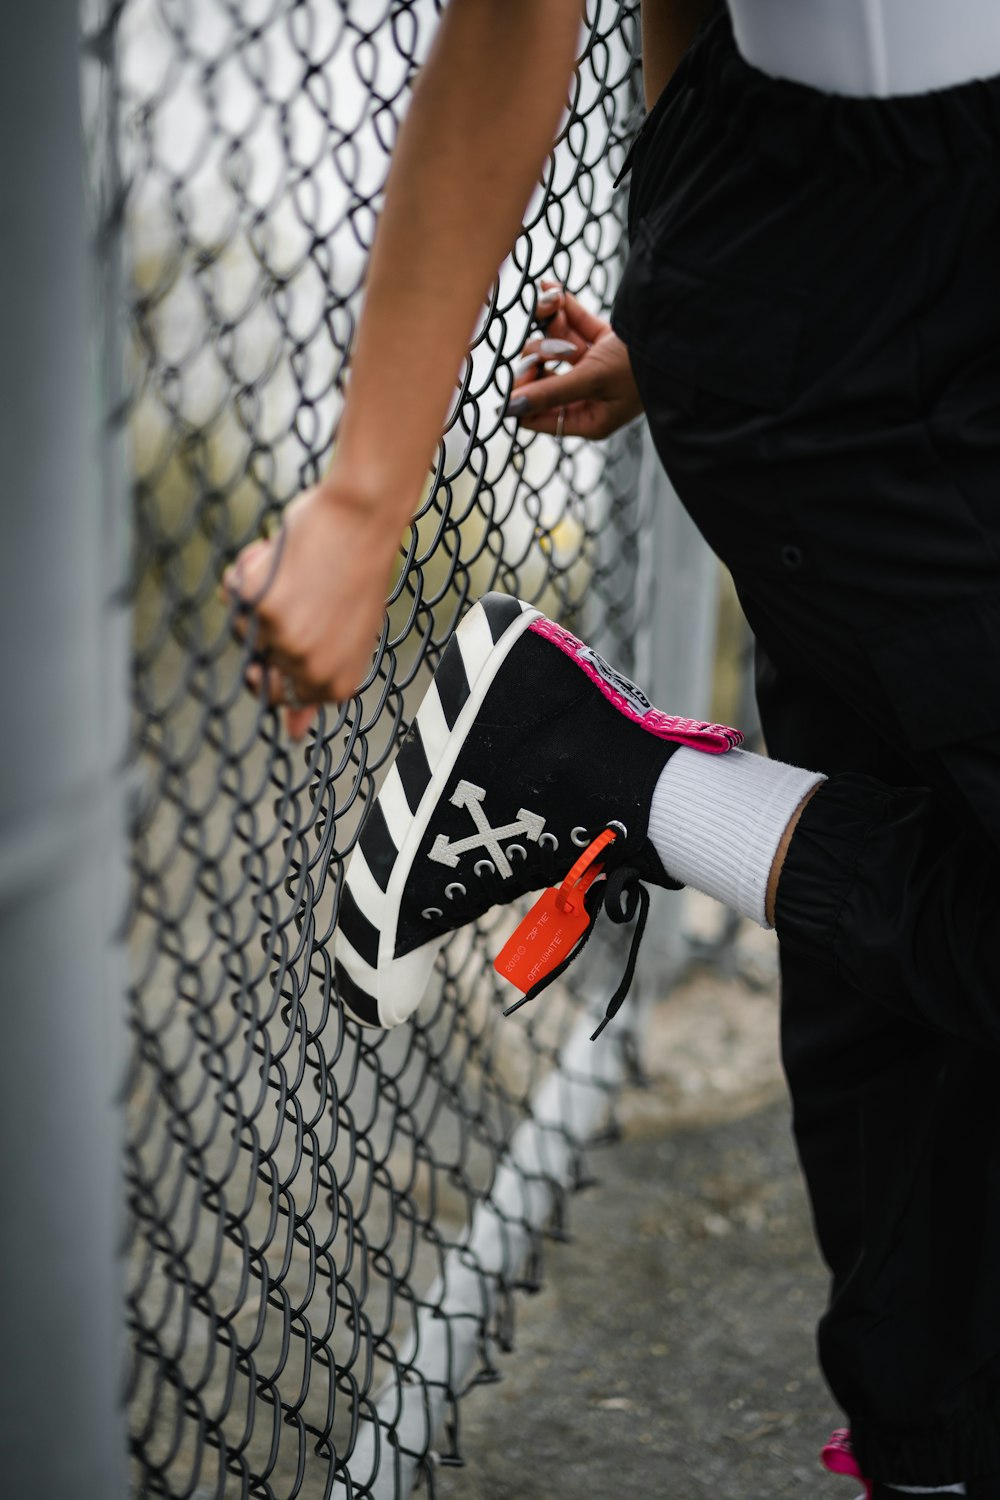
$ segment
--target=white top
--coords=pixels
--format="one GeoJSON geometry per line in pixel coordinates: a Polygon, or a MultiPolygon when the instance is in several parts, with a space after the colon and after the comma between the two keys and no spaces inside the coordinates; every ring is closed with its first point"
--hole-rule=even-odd
{"type": "Polygon", "coordinates": [[[1000,74],[1000,0],[729,0],[737,46],[747,62],[771,76],[790,79],[831,93],[878,97],[924,93],[1000,74]]]}

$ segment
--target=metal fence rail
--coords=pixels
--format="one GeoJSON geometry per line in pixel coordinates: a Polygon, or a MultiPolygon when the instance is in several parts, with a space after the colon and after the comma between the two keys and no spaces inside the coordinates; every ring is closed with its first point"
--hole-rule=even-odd
{"type": "Polygon", "coordinates": [[[516,248],[484,309],[425,495],[409,529],[370,677],[353,702],[326,712],[304,748],[288,746],[275,714],[243,688],[245,661],[217,592],[222,570],[246,541],[278,524],[284,503],[323,471],[336,438],[342,373],[397,122],[441,8],[429,0],[120,0],[89,41],[115,85],[124,205],[117,220],[130,280],[127,435],[134,481],[133,835],[128,1113],[130,1399],[134,1494],[179,1497],[405,1495],[416,1473],[459,1458],[459,1400],[472,1383],[495,1377],[495,1349],[511,1343],[513,1290],[538,1281],[543,1230],[561,1226],[565,1191],[583,1175],[582,1145],[606,1120],[629,1053],[628,1010],[595,1049],[579,1043],[613,954],[592,944],[586,992],[555,987],[527,1019],[504,1022],[489,959],[513,921],[508,910],[456,935],[443,952],[436,985],[412,1024],[374,1040],[342,1017],[332,977],[331,945],[345,860],[439,655],[471,600],[495,587],[532,601],[630,668],[664,679],[649,642],[654,583],[639,542],[652,532],[656,482],[638,483],[643,439],[636,427],[603,448],[516,433],[501,419],[513,359],[531,329],[536,279],[549,271],[600,309],[609,307],[623,256],[623,198],[611,186],[637,118],[637,7],[632,0],[590,0],[571,106],[516,248]]]}

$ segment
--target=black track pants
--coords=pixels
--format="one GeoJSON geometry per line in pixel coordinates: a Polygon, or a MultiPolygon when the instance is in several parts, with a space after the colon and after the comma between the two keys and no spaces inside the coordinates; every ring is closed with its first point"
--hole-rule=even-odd
{"type": "Polygon", "coordinates": [[[851,1423],[862,1467],[875,1478],[925,1486],[967,1480],[985,1500],[1000,1498],[1000,80],[897,101],[845,100],[766,78],[739,59],[724,16],[704,31],[646,123],[634,153],[630,206],[631,252],[613,318],[630,354],[657,449],[686,507],[732,573],[761,650],[759,697],[770,753],[831,776],[806,809],[780,881],[777,922],[783,966],[783,1046],[797,1140],[833,1292],[819,1335],[822,1368],[851,1423]]]}

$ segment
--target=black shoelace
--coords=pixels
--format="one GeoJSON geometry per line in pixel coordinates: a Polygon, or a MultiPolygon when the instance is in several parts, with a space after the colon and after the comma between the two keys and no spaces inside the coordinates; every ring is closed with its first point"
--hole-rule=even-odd
{"type": "Polygon", "coordinates": [[[649,906],[649,894],[635,866],[626,862],[594,882],[584,896],[584,902],[590,921],[580,940],[567,956],[520,999],[502,1012],[507,1017],[540,994],[572,964],[587,944],[595,928],[597,917],[603,907],[612,923],[623,925],[638,917],[622,979],[608,1003],[604,1017],[591,1037],[594,1041],[617,1013],[627,995],[633,979],[639,949],[646,924],[649,906]]]}

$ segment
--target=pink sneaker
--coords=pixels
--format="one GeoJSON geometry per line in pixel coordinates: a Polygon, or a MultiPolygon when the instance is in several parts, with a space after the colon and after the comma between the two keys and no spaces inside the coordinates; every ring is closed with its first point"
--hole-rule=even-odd
{"type": "Polygon", "coordinates": [[[860,1480],[865,1486],[863,1496],[858,1500],[872,1500],[873,1492],[873,1482],[865,1478],[862,1474],[852,1448],[850,1430],[841,1428],[832,1432],[821,1452],[821,1460],[824,1466],[829,1472],[847,1475],[860,1480]]]}

